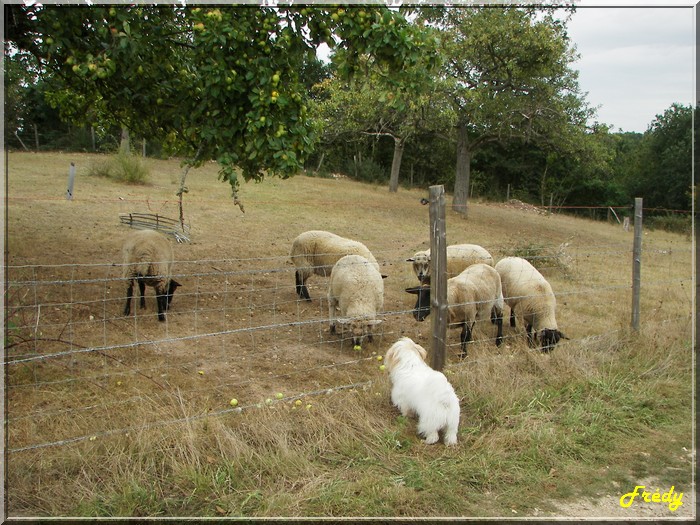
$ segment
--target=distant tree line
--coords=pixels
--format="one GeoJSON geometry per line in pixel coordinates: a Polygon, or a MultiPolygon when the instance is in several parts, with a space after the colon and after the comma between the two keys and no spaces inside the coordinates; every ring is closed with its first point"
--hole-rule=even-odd
{"type": "MultiPolygon", "coordinates": [[[[590,131],[586,138],[597,150],[600,164],[584,165],[576,158],[560,158],[520,141],[485,146],[473,159],[470,191],[476,197],[493,200],[502,200],[508,196],[533,204],[547,206],[552,196],[555,207],[630,206],[635,197],[642,196],[648,209],[659,208],[670,212],[691,210],[692,190],[691,182],[692,150],[692,107],[674,104],[651,122],[646,132],[611,132],[607,126],[599,125],[590,131]]],[[[394,145],[390,138],[365,136],[353,141],[337,140],[323,147],[310,160],[306,169],[315,171],[322,156],[321,173],[339,173],[369,182],[385,184],[388,179],[394,145]]],[[[407,148],[402,165],[402,184],[408,187],[427,187],[434,184],[445,184],[449,189],[454,181],[454,145],[429,133],[415,135],[413,147],[407,148]]]]}

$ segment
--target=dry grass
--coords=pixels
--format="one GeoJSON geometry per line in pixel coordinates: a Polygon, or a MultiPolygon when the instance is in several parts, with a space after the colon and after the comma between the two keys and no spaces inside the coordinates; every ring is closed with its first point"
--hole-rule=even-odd
{"type": "Polygon", "coordinates": [[[166,325],[156,321],[152,294],[146,310],[123,319],[124,284],[118,280],[119,243],[126,231],[117,214],[142,210],[177,218],[178,161],[150,161],[149,185],[124,185],[85,174],[99,156],[10,153],[8,182],[6,355],[11,360],[68,352],[66,356],[9,365],[7,377],[8,513],[13,516],[524,516],[552,507],[549,499],[633,488],[636,476],[652,475],[689,490],[691,460],[680,451],[692,448],[691,247],[689,239],[663,231],[644,234],[642,330],[630,332],[631,234],[616,226],[563,216],[548,217],[491,203],[472,203],[468,221],[447,211],[447,241],[483,244],[497,258],[535,247],[544,272],[558,296],[558,325],[571,338],[546,357],[528,350],[519,329],[506,328],[507,344],[496,350],[491,326],[478,326],[468,360],[457,362],[459,334],[449,332],[450,362],[446,371],[463,403],[458,448],[426,447],[415,436],[415,422],[398,416],[388,401],[389,385],[376,360],[398,336],[407,335],[428,348],[430,323],[415,323],[407,312],[415,299],[402,291],[415,282],[406,257],[429,245],[428,207],[418,204],[424,190],[402,190],[392,195],[383,187],[303,176],[243,186],[245,214],[235,207],[213,164],[190,172],[184,210],[193,243],[175,246],[180,283],[166,325]],[[288,253],[293,237],[307,229],[325,229],[360,240],[372,250],[386,275],[384,334],[360,352],[328,332],[324,278],[310,280],[312,303],[296,302],[288,253]],[[78,166],[73,202],[62,198],[70,161],[78,166]],[[228,405],[232,396],[240,399],[240,414],[228,405]],[[265,404],[278,391],[285,399],[265,404]]]}

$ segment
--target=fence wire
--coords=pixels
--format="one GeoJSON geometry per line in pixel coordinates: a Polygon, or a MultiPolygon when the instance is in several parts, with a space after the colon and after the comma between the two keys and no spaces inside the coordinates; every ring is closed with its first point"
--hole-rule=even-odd
{"type": "MultiPolygon", "coordinates": [[[[326,279],[314,275],[308,283],[313,301],[298,300],[294,287],[294,267],[283,257],[175,261],[173,276],[184,285],[176,293],[164,323],[157,320],[153,290],[147,287],[146,310],[134,305],[130,316],[123,316],[126,287],[119,264],[18,265],[6,267],[5,351],[8,453],[14,453],[72,443],[259,408],[266,401],[285,403],[330,392],[346,392],[371,386],[381,377],[381,356],[398,337],[409,336],[427,348],[431,323],[417,323],[412,316],[414,298],[402,290],[416,284],[408,262],[376,253],[380,266],[400,269],[386,280],[384,309],[376,317],[383,321],[372,341],[357,349],[347,333],[330,334],[326,279]],[[166,407],[184,399],[198,415],[168,418],[166,407]],[[145,405],[155,408],[135,425],[130,417],[145,405]],[[228,405],[233,396],[242,401],[236,408],[228,405]]],[[[536,265],[552,284],[558,301],[557,317],[560,329],[570,336],[559,351],[595,337],[615,334],[629,311],[631,298],[630,246],[606,245],[597,250],[569,250],[565,257],[534,257],[536,265]],[[593,260],[599,261],[600,274],[579,271],[579,265],[593,260]]],[[[663,279],[643,281],[643,319],[649,322],[691,322],[693,289],[690,250],[650,246],[644,250],[645,264],[663,269],[663,279]]],[[[523,326],[509,327],[508,308],[504,309],[504,344],[496,350],[495,331],[490,319],[478,320],[468,358],[459,363],[459,336],[455,330],[448,330],[448,359],[461,369],[527,350],[523,326]]]]}

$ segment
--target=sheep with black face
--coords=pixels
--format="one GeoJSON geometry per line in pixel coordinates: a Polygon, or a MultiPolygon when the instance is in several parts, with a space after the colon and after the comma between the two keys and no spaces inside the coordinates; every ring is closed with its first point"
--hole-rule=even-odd
{"type": "MultiPolygon", "coordinates": [[[[462,327],[461,338],[461,357],[467,357],[467,345],[472,339],[472,333],[476,322],[488,319],[497,326],[496,345],[500,346],[502,342],[502,313],[504,305],[500,277],[494,268],[487,264],[480,263],[469,266],[457,276],[447,280],[448,326],[452,328],[462,327]]],[[[406,289],[406,292],[417,295],[417,301],[413,311],[414,318],[418,321],[423,321],[430,313],[430,286],[421,286],[406,289]]]]}
{"type": "Polygon", "coordinates": [[[556,299],[550,284],[540,272],[526,259],[518,257],[507,257],[498,261],[495,267],[501,278],[503,295],[505,302],[510,308],[510,327],[516,327],[516,308],[525,323],[528,343],[531,347],[535,347],[535,340],[539,340],[543,352],[550,352],[562,338],[567,339],[563,333],[559,331],[555,315],[556,305],[556,299]]]}
{"type": "Polygon", "coordinates": [[[123,277],[128,280],[128,284],[124,312],[124,316],[128,316],[131,311],[131,303],[133,295],[134,280],[138,283],[140,294],[140,307],[145,309],[145,285],[155,288],[157,301],[158,321],[165,321],[165,313],[168,309],[175,291],[181,285],[171,277],[174,256],[172,246],[165,235],[153,230],[137,230],[129,234],[124,241],[122,249],[123,259],[123,277]]]}

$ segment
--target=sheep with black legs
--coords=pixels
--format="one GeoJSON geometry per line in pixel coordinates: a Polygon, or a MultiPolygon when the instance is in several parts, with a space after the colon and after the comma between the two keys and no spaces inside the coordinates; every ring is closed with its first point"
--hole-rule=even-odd
{"type": "Polygon", "coordinates": [[[510,327],[516,327],[516,308],[525,323],[528,343],[530,347],[535,347],[535,341],[539,340],[542,352],[550,352],[562,338],[568,339],[558,328],[555,315],[556,305],[556,299],[550,284],[534,266],[525,259],[518,257],[506,257],[496,263],[495,268],[501,277],[502,289],[505,303],[510,307],[510,327]]]}
{"type": "Polygon", "coordinates": [[[382,276],[376,268],[367,258],[357,255],[345,255],[334,266],[331,272],[328,294],[330,329],[331,333],[336,333],[336,324],[350,328],[354,345],[361,345],[365,337],[371,342],[373,329],[383,321],[376,319],[379,311],[383,308],[384,296],[384,288],[382,276]]]}
{"type": "MultiPolygon", "coordinates": [[[[496,345],[500,346],[502,342],[502,314],[504,305],[500,277],[494,268],[487,264],[479,263],[468,267],[457,276],[447,280],[448,326],[452,328],[462,327],[460,340],[461,358],[467,357],[467,345],[472,339],[472,334],[476,321],[482,321],[488,319],[497,326],[496,345]]],[[[423,321],[430,313],[430,286],[422,286],[405,289],[406,292],[417,295],[417,301],[413,312],[414,318],[418,321],[423,321]]]]}
{"type": "Polygon", "coordinates": [[[140,294],[140,307],[145,309],[145,285],[151,286],[155,289],[157,301],[158,321],[165,321],[165,313],[171,303],[174,292],[181,285],[171,277],[174,256],[172,246],[165,235],[153,230],[137,230],[129,234],[124,241],[122,249],[123,257],[123,277],[128,280],[126,303],[124,310],[124,316],[128,316],[131,311],[131,303],[133,295],[134,280],[138,283],[140,294]]]}
{"type": "Polygon", "coordinates": [[[361,256],[367,259],[379,273],[379,266],[375,258],[367,247],[360,242],[342,237],[327,231],[311,230],[301,234],[294,239],[290,254],[290,258],[296,269],[295,274],[296,291],[300,299],[311,300],[306,285],[307,279],[314,274],[326,277],[330,275],[333,267],[341,257],[352,254],[361,256]]]}
{"type": "MultiPolygon", "coordinates": [[[[457,276],[465,269],[471,265],[479,263],[487,264],[493,266],[494,260],[490,253],[483,247],[475,244],[458,244],[446,246],[446,261],[447,277],[449,278],[457,276]]],[[[410,258],[406,261],[412,263],[413,270],[420,282],[426,284],[430,282],[431,264],[430,249],[417,252],[410,258]]]]}

